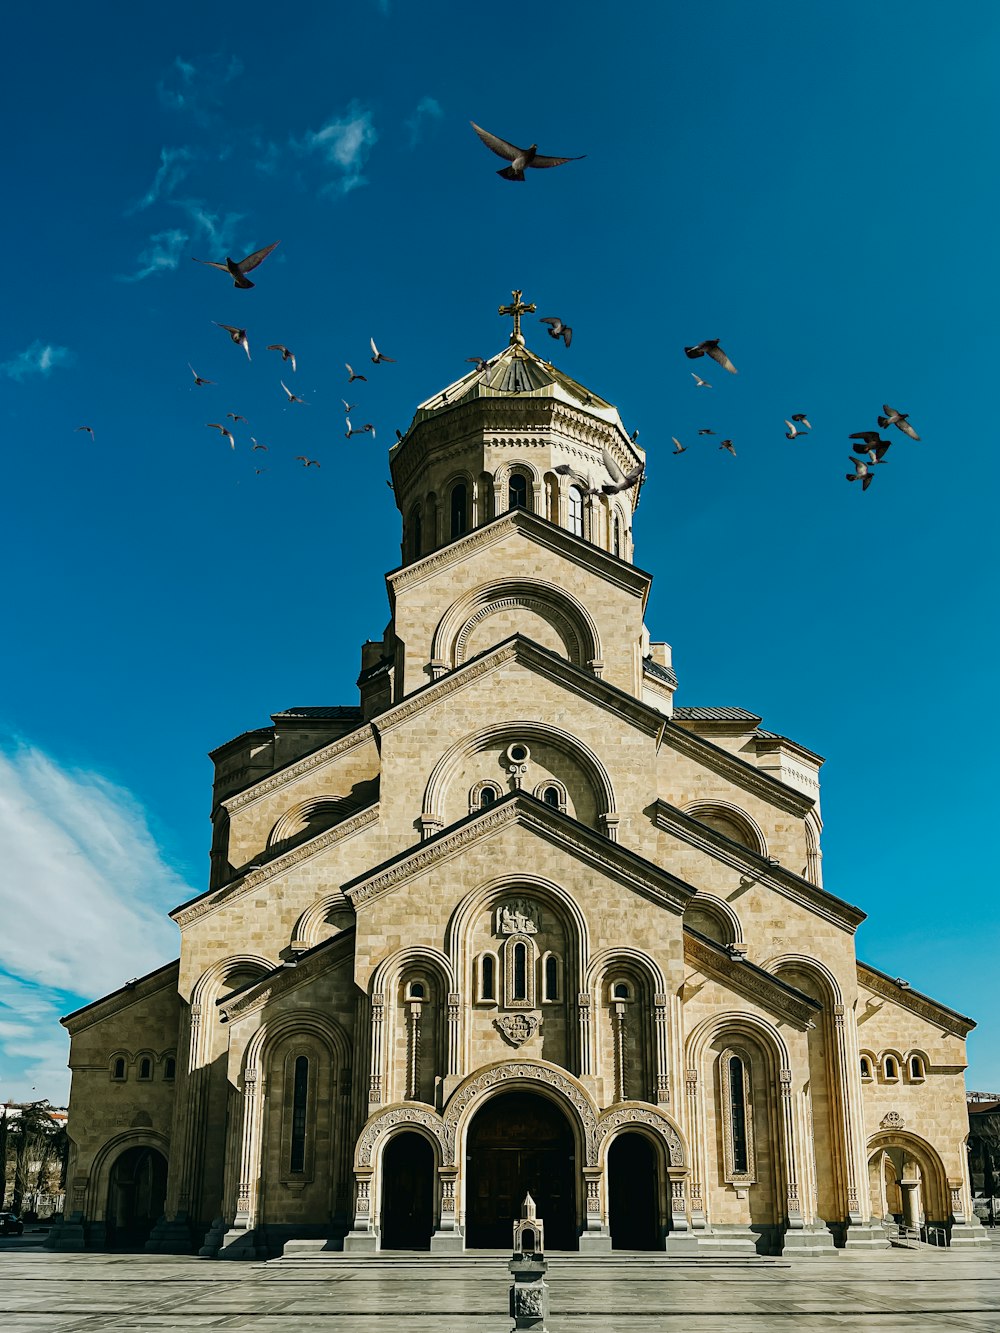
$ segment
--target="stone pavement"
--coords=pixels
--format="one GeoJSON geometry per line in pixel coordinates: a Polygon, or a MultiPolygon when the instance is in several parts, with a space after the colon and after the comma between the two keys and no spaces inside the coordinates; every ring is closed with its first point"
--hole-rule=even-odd
{"type": "MultiPolygon", "coordinates": [[[[240,1264],[145,1254],[48,1254],[35,1244],[0,1244],[0,1333],[168,1333],[172,1330],[239,1330],[250,1333],[508,1333],[506,1252],[452,1258],[397,1254],[362,1260],[340,1256],[240,1264]]],[[[610,1263],[572,1254],[550,1259],[551,1333],[754,1333],[830,1333],[864,1329],[879,1333],[997,1333],[1000,1328],[1000,1246],[969,1254],[897,1251],[874,1255],[830,1254],[820,1259],[683,1261],[662,1256],[615,1253],[610,1263]]]]}

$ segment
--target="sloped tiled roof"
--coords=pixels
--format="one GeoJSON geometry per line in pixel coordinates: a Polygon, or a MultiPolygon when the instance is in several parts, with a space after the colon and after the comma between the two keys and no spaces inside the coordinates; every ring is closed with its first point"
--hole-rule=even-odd
{"type": "Polygon", "coordinates": [[[663,665],[655,661],[651,658],[643,658],[643,668],[644,672],[667,682],[676,688],[678,684],[678,680],[676,675],[672,668],[663,665]]]}
{"type": "Polygon", "coordinates": [[[736,721],[744,721],[756,724],[761,720],[759,716],[739,707],[731,706],[679,706],[674,709],[674,720],[736,721]]]}
{"type": "Polygon", "coordinates": [[[301,719],[306,720],[353,720],[361,717],[362,711],[359,706],[333,705],[329,706],[310,706],[294,707],[283,710],[272,715],[272,721],[301,719]]]}

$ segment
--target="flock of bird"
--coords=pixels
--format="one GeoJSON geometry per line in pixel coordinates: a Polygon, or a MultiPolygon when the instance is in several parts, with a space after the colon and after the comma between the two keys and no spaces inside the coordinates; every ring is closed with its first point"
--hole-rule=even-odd
{"type": "MultiPolygon", "coordinates": [[[[879,429],[853,432],[848,438],[857,442],[849,458],[854,470],[846,475],[847,482],[861,481],[863,491],[873,483],[875,467],[885,463],[891,440],[883,439],[879,432],[893,425],[914,441],[921,439],[904,413],[883,404],[883,415],[876,416],[879,429]]],[[[496,173],[507,181],[524,182],[526,169],[552,168],[583,158],[540,155],[537,144],[522,148],[470,122],[483,144],[509,164],[496,173]]],[[[556,472],[571,477],[585,495],[616,494],[644,481],[644,463],[625,473],[607,449],[602,449],[602,459],[610,480],[596,486],[567,464],[556,467],[556,472]]],[[[251,290],[256,284],[248,277],[281,243],[276,241],[237,261],[227,256],[223,262],[192,258],[194,262],[228,273],[236,289],[251,290]]],[[[738,370],[715,338],[683,348],[688,359],[708,357],[734,376],[738,370]]],[[[785,420],[785,438],[793,442],[813,430],[806,414],[798,411],[785,420]]],[[[237,412],[225,413],[232,426],[210,421],[205,426],[220,433],[234,451],[238,445],[232,428],[249,420],[237,412]]],[[[548,335],[570,347],[574,330],[559,317],[542,317],[548,335]]],[[[355,429],[349,416],[359,405],[343,399],[347,440],[357,435],[376,435],[375,425],[369,421],[355,429]]],[[[252,360],[247,328],[213,321],[252,360]]],[[[296,355],[282,343],[271,343],[265,350],[278,352],[293,374],[297,369],[296,355]]],[[[372,364],[395,363],[395,358],[383,354],[370,338],[372,364]]],[[[281,379],[280,384],[289,404],[309,406],[305,399],[292,391],[281,379]]],[[[196,387],[212,387],[217,382],[203,377],[188,363],[196,387]]],[[[359,381],[367,383],[367,377],[345,362],[349,385],[359,381]]],[[[321,468],[320,461],[299,454],[295,459],[305,468],[321,468]]],[[[736,458],[734,440],[724,437],[717,447],[736,458]]],[[[712,389],[712,384],[692,370],[696,389],[712,389]]],[[[674,435],[672,457],[686,453],[688,448],[674,435]]],[[[480,357],[467,357],[481,373],[492,363],[480,357]]],[[[269,448],[250,435],[251,452],[268,452],[269,448]]],[[[698,430],[698,437],[714,437],[715,431],[706,427],[698,430]]],[[[93,427],[85,425],[76,428],[96,439],[93,427]]],[[[256,476],[268,470],[256,467],[256,476]]],[[[397,429],[397,441],[403,437],[397,429]]]]}

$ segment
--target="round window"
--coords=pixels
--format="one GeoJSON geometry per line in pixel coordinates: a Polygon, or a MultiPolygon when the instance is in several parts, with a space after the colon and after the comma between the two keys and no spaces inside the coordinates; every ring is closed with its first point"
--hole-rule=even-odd
{"type": "Polygon", "coordinates": [[[527,746],[522,743],[512,743],[507,750],[507,758],[512,762],[516,764],[523,764],[530,758],[530,752],[527,746]]]}

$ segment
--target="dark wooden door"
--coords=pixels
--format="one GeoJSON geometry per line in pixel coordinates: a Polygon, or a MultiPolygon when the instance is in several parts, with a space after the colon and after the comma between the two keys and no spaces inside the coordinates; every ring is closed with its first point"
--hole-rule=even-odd
{"type": "Polygon", "coordinates": [[[386,1249],[429,1249],[433,1225],[434,1195],[434,1154],[430,1144],[419,1134],[407,1131],[396,1135],[385,1148],[382,1165],[381,1248],[386,1249]]]}
{"type": "Polygon", "coordinates": [[[659,1186],[656,1153],[648,1140],[638,1133],[623,1133],[612,1142],[608,1154],[609,1223],[613,1248],[632,1250],[653,1250],[662,1248],[659,1224],[659,1186]]]}

